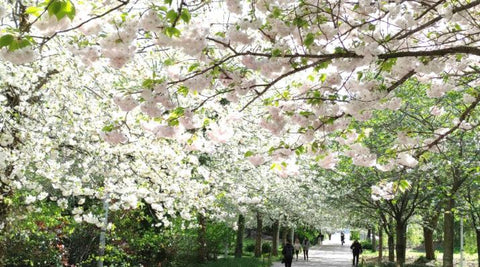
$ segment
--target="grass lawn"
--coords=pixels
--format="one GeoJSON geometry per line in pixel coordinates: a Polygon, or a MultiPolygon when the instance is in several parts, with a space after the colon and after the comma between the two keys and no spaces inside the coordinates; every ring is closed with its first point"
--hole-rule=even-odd
{"type": "MultiPolygon", "coordinates": [[[[406,256],[406,264],[413,264],[416,260],[425,255],[424,252],[418,251],[419,250],[408,249],[406,256]]],[[[366,249],[361,256],[366,264],[376,263],[378,259],[378,252],[372,252],[366,249]]],[[[464,253],[464,267],[478,267],[477,254],[470,254],[464,253]]],[[[441,266],[442,264],[443,252],[436,251],[435,255],[437,260],[436,262],[436,266],[441,266]]],[[[460,258],[460,253],[455,253],[454,256],[454,263],[459,266],[460,258]]],[[[384,250],[383,253],[384,257],[383,258],[383,262],[388,262],[388,250],[384,250]]],[[[421,264],[416,266],[422,266],[421,264]]]]}

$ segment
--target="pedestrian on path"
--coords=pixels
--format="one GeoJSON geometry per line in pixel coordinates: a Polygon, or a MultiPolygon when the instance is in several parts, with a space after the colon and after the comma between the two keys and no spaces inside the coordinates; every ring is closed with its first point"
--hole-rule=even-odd
{"type": "Polygon", "coordinates": [[[343,231],[341,233],[341,245],[343,246],[345,242],[345,235],[343,231]]]}
{"type": "Polygon", "coordinates": [[[299,240],[298,237],[295,240],[294,244],[294,248],[296,256],[296,260],[298,261],[298,255],[300,251],[301,245],[299,240]]]}
{"type": "Polygon", "coordinates": [[[306,238],[303,240],[302,247],[304,255],[304,260],[308,261],[309,258],[308,253],[310,246],[310,241],[306,238]]]}
{"type": "Polygon", "coordinates": [[[350,248],[352,249],[353,257],[353,261],[352,265],[354,266],[358,266],[359,258],[359,256],[363,251],[361,244],[357,241],[359,240],[355,240],[352,244],[350,248]]]}
{"type": "Polygon", "coordinates": [[[282,262],[285,263],[285,267],[291,267],[292,265],[293,258],[294,248],[292,245],[290,240],[288,238],[287,241],[282,250],[283,258],[282,262]]]}

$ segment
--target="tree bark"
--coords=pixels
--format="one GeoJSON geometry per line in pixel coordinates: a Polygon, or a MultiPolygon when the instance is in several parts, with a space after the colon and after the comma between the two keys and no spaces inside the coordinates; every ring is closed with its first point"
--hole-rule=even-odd
{"type": "Polygon", "coordinates": [[[278,240],[279,236],[280,224],[279,220],[276,220],[273,225],[273,232],[272,239],[273,237],[272,244],[272,255],[274,256],[278,256],[278,240]]]}
{"type": "Polygon", "coordinates": [[[261,257],[262,253],[262,233],[263,225],[262,216],[258,211],[257,214],[257,220],[256,237],[255,250],[255,254],[254,252],[255,257],[261,257]]]}
{"type": "Polygon", "coordinates": [[[378,263],[380,264],[382,262],[383,256],[383,230],[381,226],[379,226],[379,241],[378,258],[378,263]]]}
{"type": "Polygon", "coordinates": [[[389,262],[394,262],[395,260],[395,247],[393,226],[390,223],[388,227],[391,228],[387,234],[388,236],[388,248],[389,252],[388,257],[389,262]]]}
{"type": "Polygon", "coordinates": [[[454,214],[453,209],[455,206],[455,201],[452,197],[447,200],[444,216],[444,236],[443,245],[444,249],[443,260],[443,267],[453,267],[454,242],[454,214]]]}
{"type": "Polygon", "coordinates": [[[430,218],[428,218],[426,222],[428,224],[423,227],[424,243],[425,252],[425,256],[427,260],[435,260],[435,252],[433,234],[438,222],[438,214],[436,214],[430,218]]]}
{"type": "Polygon", "coordinates": [[[237,227],[238,225],[236,240],[235,254],[235,258],[241,258],[243,254],[243,240],[245,228],[245,218],[241,213],[238,217],[237,227]]]}
{"type": "Polygon", "coordinates": [[[198,234],[198,243],[199,247],[198,252],[198,260],[201,264],[207,261],[208,251],[207,252],[206,235],[206,228],[207,222],[205,216],[199,213],[198,217],[198,221],[200,226],[198,234]]]}
{"type": "Polygon", "coordinates": [[[371,244],[372,242],[372,233],[371,228],[368,228],[367,231],[367,239],[371,244]]]}
{"type": "Polygon", "coordinates": [[[372,229],[372,251],[375,252],[376,250],[376,241],[375,226],[373,226],[372,229]]]}
{"type": "Polygon", "coordinates": [[[288,228],[284,227],[282,234],[282,245],[283,247],[286,243],[287,239],[287,237],[289,230],[288,228]]]}
{"type": "Polygon", "coordinates": [[[396,226],[396,240],[397,266],[399,266],[403,267],[405,263],[406,257],[406,232],[407,222],[399,221],[397,221],[396,226]]]}
{"type": "Polygon", "coordinates": [[[425,256],[427,260],[434,260],[435,258],[434,248],[433,239],[433,229],[429,228],[431,227],[424,226],[423,229],[424,240],[425,256]]]}

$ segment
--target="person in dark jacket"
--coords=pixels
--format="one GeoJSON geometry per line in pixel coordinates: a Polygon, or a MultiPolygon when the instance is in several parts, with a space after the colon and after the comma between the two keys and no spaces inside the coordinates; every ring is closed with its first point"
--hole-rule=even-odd
{"type": "Polygon", "coordinates": [[[350,248],[352,249],[353,257],[353,266],[358,266],[359,260],[359,256],[362,252],[362,247],[358,240],[355,240],[352,244],[350,248]]]}
{"type": "Polygon", "coordinates": [[[291,267],[292,265],[293,258],[294,252],[294,248],[289,239],[287,239],[287,241],[282,250],[282,253],[284,257],[283,262],[285,263],[285,267],[291,267]]]}

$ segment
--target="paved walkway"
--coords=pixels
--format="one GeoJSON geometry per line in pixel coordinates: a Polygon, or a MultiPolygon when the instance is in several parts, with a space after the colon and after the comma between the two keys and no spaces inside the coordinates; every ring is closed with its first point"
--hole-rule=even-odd
{"type": "MultiPolygon", "coordinates": [[[[303,260],[303,252],[300,256],[297,262],[294,256],[294,259],[291,267],[350,267],[352,263],[352,256],[350,248],[350,241],[342,246],[341,247],[340,238],[338,235],[338,241],[336,235],[334,235],[331,240],[324,241],[322,245],[312,247],[309,251],[309,262],[303,260]]],[[[272,267],[284,267],[285,265],[277,261],[272,267]]],[[[346,238],[347,242],[349,240],[346,238]]]]}

